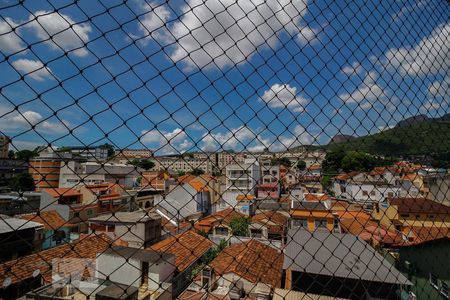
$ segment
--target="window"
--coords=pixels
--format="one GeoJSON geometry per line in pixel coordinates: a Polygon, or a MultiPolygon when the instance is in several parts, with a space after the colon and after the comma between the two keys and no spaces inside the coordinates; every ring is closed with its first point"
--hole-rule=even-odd
{"type": "Polygon", "coordinates": [[[372,195],[370,196],[375,196],[375,194],[376,194],[374,190],[372,190],[370,194],[372,195]]]}
{"type": "Polygon", "coordinates": [[[220,235],[227,236],[228,234],[228,228],[224,227],[216,227],[215,229],[215,233],[216,235],[220,235]]]}
{"type": "Polygon", "coordinates": [[[447,283],[443,281],[441,281],[441,286],[440,293],[445,297],[448,299],[449,297],[449,287],[447,283]]]}
{"type": "Polygon", "coordinates": [[[340,233],[340,226],[339,219],[334,219],[333,224],[333,231],[336,233],[340,233]]]}
{"type": "Polygon", "coordinates": [[[438,280],[436,276],[434,274],[430,273],[429,274],[429,279],[430,283],[434,288],[439,289],[438,286],[438,280]]]}
{"type": "Polygon", "coordinates": [[[418,214],[416,215],[415,216],[416,219],[420,219],[420,215],[418,214]]]}
{"type": "Polygon", "coordinates": [[[394,197],[394,193],[392,192],[388,192],[388,196],[389,198],[393,198],[394,197]]]}
{"type": "Polygon", "coordinates": [[[251,237],[257,238],[261,238],[263,237],[262,234],[262,230],[255,229],[251,229],[251,237]]]}
{"type": "Polygon", "coordinates": [[[326,231],[327,227],[327,220],[323,219],[316,219],[315,222],[315,228],[321,230],[325,229],[326,231]]]}
{"type": "Polygon", "coordinates": [[[87,215],[89,216],[93,215],[93,210],[87,210],[87,215]]]}
{"type": "Polygon", "coordinates": [[[79,216],[79,212],[74,212],[74,218],[78,218],[79,216]]]}
{"type": "Polygon", "coordinates": [[[368,191],[363,190],[362,192],[363,196],[368,196],[368,191]]]}
{"type": "Polygon", "coordinates": [[[292,227],[296,227],[307,228],[307,220],[305,219],[293,219],[292,222],[292,227]]]}
{"type": "Polygon", "coordinates": [[[400,216],[404,218],[408,218],[409,216],[409,214],[400,214],[400,216]]]}

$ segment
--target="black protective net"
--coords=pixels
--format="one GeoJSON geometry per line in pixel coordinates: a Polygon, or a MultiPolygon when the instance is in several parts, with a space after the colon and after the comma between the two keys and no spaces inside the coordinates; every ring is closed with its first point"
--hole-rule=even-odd
{"type": "Polygon", "coordinates": [[[448,0],[429,1],[195,0],[22,1],[0,0],[0,299],[285,299],[448,299],[450,280],[450,73],[450,8],[448,0]]]}

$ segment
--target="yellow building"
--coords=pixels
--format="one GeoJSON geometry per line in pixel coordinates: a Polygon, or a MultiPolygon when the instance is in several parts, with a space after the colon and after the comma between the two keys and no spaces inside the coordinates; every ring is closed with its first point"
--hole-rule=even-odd
{"type": "Polygon", "coordinates": [[[334,215],[331,210],[327,208],[325,204],[321,202],[300,202],[295,204],[294,208],[290,209],[291,223],[291,228],[304,228],[311,232],[318,230],[326,230],[330,232],[340,232],[340,227],[338,217],[335,213],[334,215]]]}

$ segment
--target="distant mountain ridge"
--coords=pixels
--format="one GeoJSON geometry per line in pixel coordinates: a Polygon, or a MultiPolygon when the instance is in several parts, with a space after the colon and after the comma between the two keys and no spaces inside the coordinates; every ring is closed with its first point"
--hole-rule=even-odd
{"type": "Polygon", "coordinates": [[[357,137],[345,135],[340,135],[333,137],[329,144],[323,147],[327,149],[343,148],[345,150],[363,151],[374,154],[385,155],[426,155],[447,153],[450,152],[450,114],[446,114],[441,117],[434,118],[430,118],[424,115],[418,115],[403,120],[397,123],[394,127],[375,134],[365,136],[357,137]]]}

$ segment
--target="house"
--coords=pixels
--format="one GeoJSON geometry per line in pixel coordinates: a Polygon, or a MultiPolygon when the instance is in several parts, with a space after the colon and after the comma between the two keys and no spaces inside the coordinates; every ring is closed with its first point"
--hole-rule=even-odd
{"type": "Polygon", "coordinates": [[[433,227],[450,228],[450,207],[425,198],[412,198],[398,197],[387,200],[387,203],[376,206],[372,213],[372,218],[389,228],[389,227],[394,228],[404,233],[406,239],[412,239],[413,237],[409,236],[410,228],[413,227],[433,227]]]}
{"type": "Polygon", "coordinates": [[[79,273],[84,273],[86,266],[83,262],[87,262],[96,258],[96,254],[104,251],[113,243],[108,237],[103,235],[96,235],[92,236],[84,236],[72,244],[64,244],[59,246],[44,250],[0,264],[0,280],[3,284],[0,288],[0,298],[5,299],[15,299],[24,295],[28,292],[45,284],[51,283],[55,280],[60,280],[59,271],[68,274],[79,273]],[[65,269],[61,270],[55,269],[60,261],[64,262],[65,269]]]}
{"type": "Polygon", "coordinates": [[[273,293],[273,295],[272,299],[275,300],[296,300],[300,299],[305,300],[347,300],[343,298],[338,298],[334,297],[315,294],[296,291],[285,289],[280,288],[276,288],[273,293]]]}
{"type": "Polygon", "coordinates": [[[287,234],[289,220],[289,216],[277,211],[262,211],[252,216],[250,221],[249,228],[249,236],[253,238],[261,238],[269,240],[274,240],[284,242],[286,238],[287,234]]]}
{"type": "Polygon", "coordinates": [[[301,176],[298,181],[299,181],[300,186],[303,190],[304,192],[315,193],[323,193],[324,190],[321,181],[321,176],[301,176]]]}
{"type": "Polygon", "coordinates": [[[272,182],[268,183],[260,184],[257,187],[257,197],[260,198],[279,198],[280,196],[281,190],[280,183],[278,182],[272,182]]]}
{"type": "Polygon", "coordinates": [[[64,220],[58,213],[56,210],[51,210],[47,211],[40,211],[37,213],[18,215],[17,217],[21,219],[36,222],[42,224],[43,228],[42,248],[43,250],[57,246],[63,243],[68,243],[72,242],[78,238],[78,235],[72,232],[73,225],[64,220]]]}
{"type": "Polygon", "coordinates": [[[271,160],[264,160],[260,162],[261,170],[261,184],[266,184],[280,182],[280,166],[278,165],[272,165],[271,160]]]}
{"type": "Polygon", "coordinates": [[[206,284],[208,289],[214,289],[216,294],[228,295],[232,298],[232,294],[236,293],[242,297],[255,291],[256,287],[261,285],[269,289],[281,287],[282,277],[283,256],[282,252],[251,238],[251,240],[245,242],[230,245],[220,252],[214,260],[209,263],[206,269],[210,272],[203,272],[199,278],[201,282],[200,286],[206,284]]]}
{"type": "Polygon", "coordinates": [[[254,214],[256,210],[256,197],[252,195],[238,195],[236,200],[237,202],[235,207],[233,208],[237,211],[245,215],[250,216],[254,214]]]}
{"type": "Polygon", "coordinates": [[[450,284],[450,270],[448,267],[450,264],[449,252],[450,254],[450,235],[447,227],[447,236],[407,245],[401,245],[398,250],[399,258],[396,262],[396,267],[412,281],[413,285],[410,290],[416,295],[417,299],[448,299],[450,296],[449,290],[450,284]]]}
{"type": "Polygon", "coordinates": [[[333,189],[334,195],[338,198],[345,199],[367,205],[372,205],[372,203],[383,202],[388,198],[399,197],[403,191],[399,181],[395,180],[395,184],[388,183],[384,178],[375,178],[369,174],[356,172],[351,172],[351,173],[339,175],[333,178],[333,189]]]}
{"type": "Polygon", "coordinates": [[[173,276],[172,283],[172,292],[174,297],[178,296],[191,282],[190,276],[194,268],[202,258],[214,244],[206,238],[196,233],[192,230],[188,230],[188,231],[178,234],[157,243],[148,248],[155,251],[174,255],[175,257],[173,276]]]}
{"type": "Polygon", "coordinates": [[[303,176],[322,176],[322,166],[319,164],[313,164],[311,165],[305,169],[303,176]]]}
{"type": "Polygon", "coordinates": [[[212,209],[214,210],[221,199],[221,184],[217,177],[208,174],[204,174],[196,176],[189,174],[185,174],[187,175],[179,176],[178,179],[177,179],[179,183],[188,183],[193,181],[197,181],[207,186],[210,193],[211,203],[212,209]]]}
{"type": "Polygon", "coordinates": [[[194,219],[200,218],[211,213],[211,207],[210,194],[207,185],[199,181],[189,181],[191,182],[178,185],[165,194],[155,197],[155,205],[161,207],[165,210],[177,220],[194,219]]]}
{"type": "Polygon", "coordinates": [[[296,202],[290,211],[291,222],[290,225],[291,228],[304,228],[312,232],[319,230],[320,231],[322,230],[330,232],[340,232],[340,227],[339,220],[337,214],[333,213],[330,208],[329,204],[325,202],[309,202],[303,201],[301,202],[296,202]]]}
{"type": "Polygon", "coordinates": [[[76,232],[83,232],[87,231],[87,220],[92,217],[96,216],[98,207],[97,202],[89,202],[83,198],[83,194],[79,190],[71,188],[49,188],[47,189],[42,189],[41,196],[40,211],[48,211],[55,210],[64,220],[64,221],[75,225],[74,230],[76,232]]]}
{"type": "Polygon", "coordinates": [[[18,214],[30,213],[35,212],[39,209],[41,196],[41,192],[29,191],[19,193],[15,192],[11,192],[5,193],[0,194],[0,213],[11,216],[18,214]]]}
{"type": "Polygon", "coordinates": [[[130,202],[130,198],[124,191],[124,189],[121,185],[112,183],[97,183],[99,184],[84,185],[79,187],[79,190],[85,203],[97,203],[97,213],[99,214],[113,212],[113,211],[128,210],[130,202]]]}
{"type": "Polygon", "coordinates": [[[364,241],[350,234],[334,233],[323,231],[310,232],[303,229],[290,229],[288,235],[288,241],[284,253],[285,289],[327,296],[357,299],[395,299],[398,293],[408,288],[413,284],[389,262],[374,249],[364,241]]]}
{"type": "Polygon", "coordinates": [[[238,212],[232,208],[227,208],[227,209],[219,211],[206,217],[201,219],[194,224],[195,229],[209,235],[214,239],[220,240],[223,239],[228,240],[232,235],[232,230],[230,226],[231,221],[235,218],[240,218],[244,216],[242,213],[238,212]]]}
{"type": "Polygon", "coordinates": [[[44,226],[37,222],[12,217],[4,215],[0,215],[0,261],[4,261],[26,255],[36,250],[40,250],[42,243],[44,226]]]}
{"type": "Polygon", "coordinates": [[[147,211],[136,211],[132,212],[116,212],[113,214],[105,214],[89,219],[89,229],[90,233],[103,233],[109,236],[114,240],[118,238],[125,242],[130,247],[140,248],[147,247],[160,240],[161,234],[161,216],[155,212],[147,211]]]}

